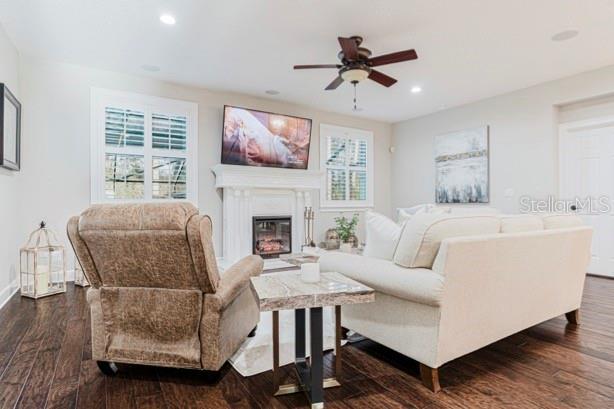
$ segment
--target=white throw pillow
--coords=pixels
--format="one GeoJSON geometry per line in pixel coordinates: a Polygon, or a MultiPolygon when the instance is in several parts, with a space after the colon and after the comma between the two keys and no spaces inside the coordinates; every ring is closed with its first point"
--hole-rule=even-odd
{"type": "Polygon", "coordinates": [[[439,214],[450,213],[452,209],[446,206],[437,206],[433,204],[423,204],[407,208],[397,208],[397,223],[401,225],[408,220],[413,216],[417,214],[429,213],[432,214],[439,214]]]}
{"type": "Polygon", "coordinates": [[[403,226],[403,224],[409,220],[413,215],[409,213],[404,209],[398,209],[398,218],[397,223],[399,226],[403,226]]]}
{"type": "Polygon", "coordinates": [[[402,227],[389,218],[376,212],[369,211],[365,213],[366,229],[366,245],[363,253],[365,256],[379,258],[388,260],[392,260],[398,241],[402,227]]]}
{"type": "Polygon", "coordinates": [[[412,268],[422,267],[431,268],[440,246],[441,241],[448,238],[500,233],[500,221],[497,215],[477,215],[457,216],[446,214],[423,213],[414,215],[404,226],[402,231],[392,260],[400,266],[412,268]]]}

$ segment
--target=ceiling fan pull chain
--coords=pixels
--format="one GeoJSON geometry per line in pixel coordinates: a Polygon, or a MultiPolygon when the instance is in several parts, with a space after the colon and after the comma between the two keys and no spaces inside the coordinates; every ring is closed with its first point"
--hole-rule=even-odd
{"type": "Polygon", "coordinates": [[[356,111],[357,109],[357,82],[353,82],[354,90],[354,100],[353,98],[354,105],[354,109],[352,110],[356,111]]]}

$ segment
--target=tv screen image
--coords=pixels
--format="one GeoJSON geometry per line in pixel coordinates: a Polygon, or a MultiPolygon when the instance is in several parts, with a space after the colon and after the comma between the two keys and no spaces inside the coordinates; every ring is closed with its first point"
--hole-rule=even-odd
{"type": "Polygon", "coordinates": [[[230,106],[224,106],[224,117],[222,151],[222,163],[225,164],[307,169],[308,163],[311,132],[311,119],[302,118],[230,106]]]}

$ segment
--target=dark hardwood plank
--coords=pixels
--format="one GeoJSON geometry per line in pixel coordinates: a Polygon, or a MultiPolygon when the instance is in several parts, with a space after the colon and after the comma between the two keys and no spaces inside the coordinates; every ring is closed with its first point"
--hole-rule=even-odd
{"type": "Polygon", "coordinates": [[[230,408],[224,397],[222,390],[217,387],[217,382],[211,380],[209,373],[193,370],[183,370],[168,368],[158,368],[158,375],[160,384],[167,407],[175,409],[189,408],[225,409],[230,408]]]}
{"type": "MultiPolygon", "coordinates": [[[[603,408],[614,407],[614,296],[614,280],[589,277],[586,283],[579,325],[569,325],[563,315],[509,337],[440,367],[441,392],[433,394],[421,384],[418,363],[370,340],[343,346],[343,369],[339,378],[343,386],[325,390],[326,407],[333,409],[362,408],[526,408],[530,409],[603,408]]],[[[91,356],[90,318],[84,289],[70,285],[66,294],[35,301],[14,296],[0,312],[0,407],[49,408],[247,408],[304,408],[308,406],[302,394],[272,397],[270,372],[243,378],[227,363],[216,377],[207,372],[124,365],[117,376],[110,378],[101,374],[91,356]]],[[[324,360],[325,372],[330,375],[334,365],[333,354],[327,353],[324,360]]],[[[282,381],[295,381],[290,365],[282,368],[282,381]]]]}
{"type": "MultiPolygon", "coordinates": [[[[107,407],[106,403],[107,397],[106,378],[99,370],[95,361],[89,360],[82,361],[80,373],[80,379],[78,393],[77,407],[87,409],[104,409],[107,407]]],[[[115,408],[109,407],[111,409],[115,408]]]]}
{"type": "Polygon", "coordinates": [[[33,300],[22,298],[15,294],[0,311],[0,328],[3,328],[0,332],[0,376],[6,369],[20,341],[30,326],[37,312],[36,305],[33,300]]]}
{"type": "Polygon", "coordinates": [[[87,319],[83,318],[77,318],[68,322],[66,332],[60,352],[55,372],[50,389],[47,401],[47,408],[74,408],[76,404],[77,393],[79,385],[79,377],[82,359],[83,342],[87,319]]]}
{"type": "Polygon", "coordinates": [[[0,378],[0,407],[14,407],[18,401],[25,386],[28,381],[30,373],[45,339],[49,332],[49,324],[54,316],[54,309],[59,302],[63,301],[60,295],[59,297],[51,297],[37,300],[37,314],[25,334],[21,339],[15,352],[12,356],[4,372],[0,378]]]}

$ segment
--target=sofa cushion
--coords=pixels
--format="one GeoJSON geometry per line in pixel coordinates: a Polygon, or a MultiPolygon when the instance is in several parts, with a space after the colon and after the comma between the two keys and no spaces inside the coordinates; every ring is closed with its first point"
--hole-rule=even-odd
{"type": "Polygon", "coordinates": [[[442,215],[425,213],[413,216],[405,225],[401,234],[393,259],[396,264],[405,267],[415,268],[420,267],[431,268],[440,246],[441,241],[447,238],[497,233],[500,231],[500,221],[498,216],[494,215],[442,215]]]}
{"type": "Polygon", "coordinates": [[[370,257],[374,257],[388,260],[392,260],[401,231],[401,226],[397,225],[394,221],[383,215],[369,210],[365,215],[366,227],[366,246],[364,250],[364,255],[370,257]]]}
{"type": "Polygon", "coordinates": [[[395,264],[391,261],[363,256],[338,252],[325,252],[320,259],[321,270],[338,272],[370,287],[379,292],[403,299],[427,305],[438,306],[442,297],[444,277],[429,269],[419,268],[410,270],[395,264]]]}
{"type": "Polygon", "coordinates": [[[544,229],[548,230],[553,229],[568,228],[575,227],[584,226],[585,224],[581,218],[575,214],[567,214],[561,213],[559,214],[553,213],[549,214],[545,214],[541,215],[542,221],[543,219],[544,229]]]}
{"type": "Polygon", "coordinates": [[[542,220],[539,216],[528,214],[523,214],[521,215],[504,215],[500,216],[501,224],[501,233],[512,233],[530,231],[535,231],[544,230],[544,224],[542,220]]]}

